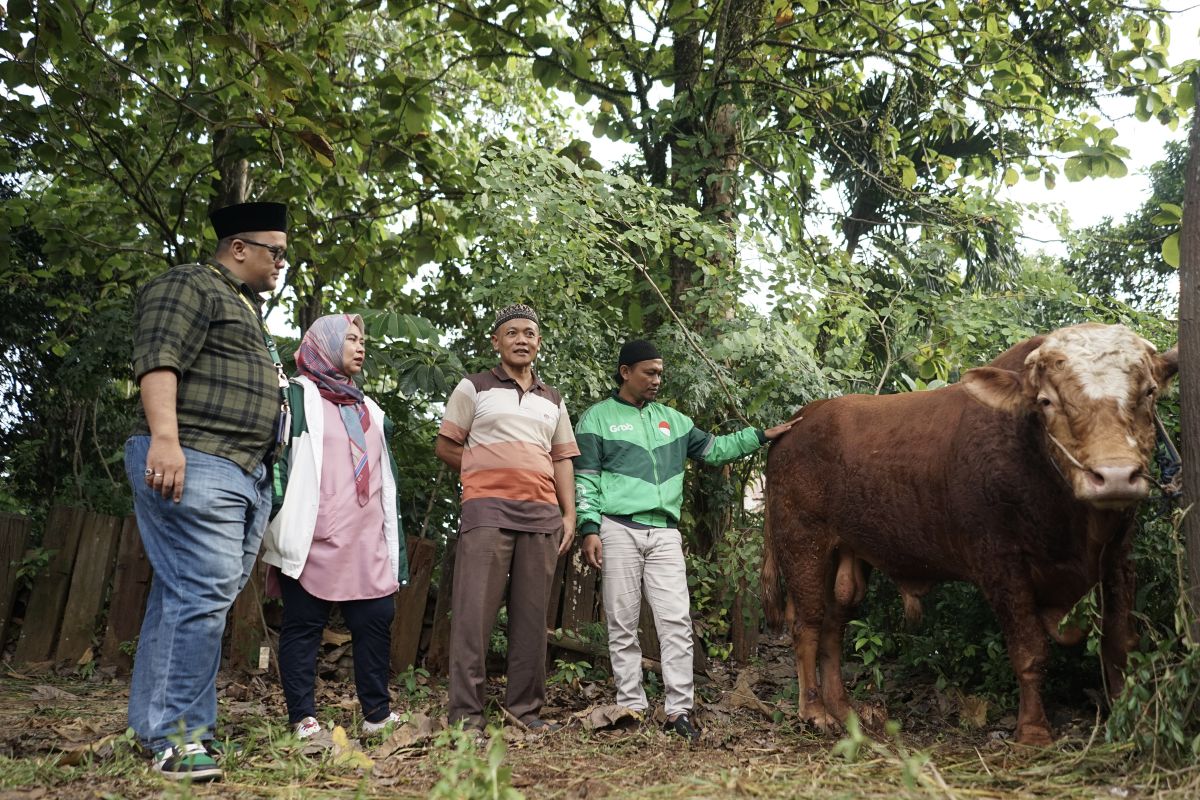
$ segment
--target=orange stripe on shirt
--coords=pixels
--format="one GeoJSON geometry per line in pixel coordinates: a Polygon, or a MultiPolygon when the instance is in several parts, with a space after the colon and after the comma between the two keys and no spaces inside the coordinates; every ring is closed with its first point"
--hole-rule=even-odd
{"type": "Polygon", "coordinates": [[[518,441],[488,444],[472,444],[464,451],[461,472],[465,474],[472,471],[504,468],[526,470],[533,474],[552,475],[551,457],[545,449],[533,443],[518,441]]]}
{"type": "Polygon", "coordinates": [[[552,477],[532,473],[527,470],[507,468],[486,470],[478,470],[462,475],[463,492],[462,497],[463,502],[474,499],[488,497],[547,503],[558,505],[552,477]]]}

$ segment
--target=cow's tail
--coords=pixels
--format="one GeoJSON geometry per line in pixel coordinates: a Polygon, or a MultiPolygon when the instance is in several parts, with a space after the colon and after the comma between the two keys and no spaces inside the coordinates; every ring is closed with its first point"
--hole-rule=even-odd
{"type": "Polygon", "coordinates": [[[776,561],[770,526],[770,502],[765,503],[762,565],[760,574],[762,607],[767,624],[770,629],[777,631],[783,627],[785,607],[780,578],[776,561]]]}

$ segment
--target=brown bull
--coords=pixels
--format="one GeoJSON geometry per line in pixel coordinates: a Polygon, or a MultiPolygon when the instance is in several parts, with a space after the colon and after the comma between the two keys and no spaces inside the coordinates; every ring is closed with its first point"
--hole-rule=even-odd
{"type": "Polygon", "coordinates": [[[1102,655],[1108,691],[1119,692],[1128,651],[1136,641],[1131,615],[1135,579],[1130,558],[1135,504],[1147,495],[1156,398],[1177,370],[1176,350],[1164,354],[1123,326],[1083,324],[1021,342],[987,366],[967,371],[959,384],[931,391],[883,396],[849,396],[814,402],[802,410],[803,420],[773,446],[767,465],[767,524],[762,577],[767,618],[777,625],[784,610],[780,582],[786,591],[798,680],[800,718],[822,729],[844,721],[851,709],[841,674],[842,628],[866,592],[864,560],[897,582],[910,616],[919,614],[921,596],[937,581],[960,580],[977,585],[999,619],[1020,689],[1017,741],[1044,746],[1053,740],[1040,695],[1049,637],[1065,643],[1081,639],[1081,630],[1059,631],[1062,617],[1098,582],[1102,593],[1102,655]]]}

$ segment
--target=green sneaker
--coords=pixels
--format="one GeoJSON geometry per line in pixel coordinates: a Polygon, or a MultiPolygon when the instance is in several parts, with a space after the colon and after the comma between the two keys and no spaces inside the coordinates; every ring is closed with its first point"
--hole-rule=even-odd
{"type": "Polygon", "coordinates": [[[213,739],[203,741],[202,743],[207,753],[216,761],[220,761],[226,758],[240,756],[243,751],[243,745],[226,739],[213,739]]]}
{"type": "Polygon", "coordinates": [[[168,747],[156,754],[153,769],[166,778],[172,780],[187,780],[201,782],[219,780],[224,775],[203,744],[191,743],[178,748],[168,747]]]}

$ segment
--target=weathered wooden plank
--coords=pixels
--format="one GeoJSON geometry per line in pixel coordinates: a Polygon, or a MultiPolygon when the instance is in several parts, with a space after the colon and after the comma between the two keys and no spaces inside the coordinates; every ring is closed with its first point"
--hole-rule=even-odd
{"type": "Polygon", "coordinates": [[[32,522],[25,516],[3,512],[0,516],[0,651],[7,641],[8,627],[12,612],[15,597],[17,572],[27,546],[32,522]]]}
{"type": "Polygon", "coordinates": [[[393,674],[406,670],[415,663],[421,636],[436,552],[436,544],[431,540],[409,536],[407,540],[410,579],[408,585],[398,591],[395,598],[395,612],[391,632],[390,666],[393,674]]]}
{"type": "Polygon", "coordinates": [[[82,509],[54,507],[47,517],[42,546],[53,553],[46,570],[35,579],[14,657],[14,664],[48,660],[54,651],[75,561],[84,512],[82,509]]]}
{"type": "Polygon", "coordinates": [[[109,606],[106,630],[101,650],[103,664],[115,666],[119,674],[127,674],[132,665],[132,655],[121,648],[124,643],[133,641],[139,633],[152,577],[152,569],[143,547],[135,516],[131,515],[125,518],[121,532],[109,606]]]}
{"type": "Polygon", "coordinates": [[[442,568],[437,591],[430,642],[425,661],[425,668],[433,675],[447,675],[449,665],[450,617],[454,568],[457,538],[452,538],[447,541],[442,563],[442,568]]]}
{"type": "Polygon", "coordinates": [[[122,522],[121,518],[86,511],[81,521],[79,542],[54,658],[58,661],[77,662],[91,645],[96,626],[104,605],[111,575],[122,522]]]}
{"type": "Polygon", "coordinates": [[[227,622],[229,637],[229,668],[242,671],[258,671],[260,662],[260,648],[269,643],[268,636],[264,626],[262,605],[265,598],[265,575],[266,565],[260,560],[256,561],[249,579],[232,605],[227,622]]]}
{"type": "Polygon", "coordinates": [[[581,550],[575,549],[570,553],[564,579],[562,620],[561,625],[563,630],[580,632],[596,619],[595,604],[596,573],[584,560],[581,550]]]}

